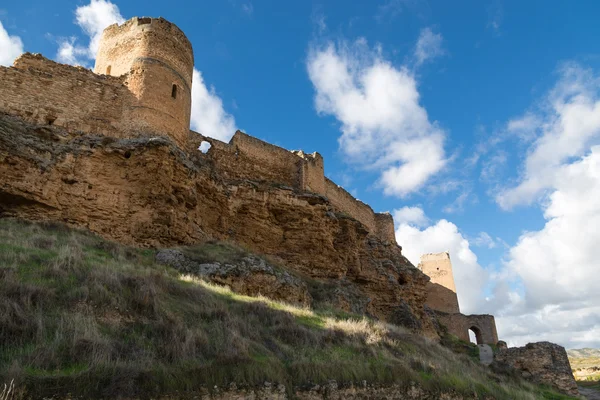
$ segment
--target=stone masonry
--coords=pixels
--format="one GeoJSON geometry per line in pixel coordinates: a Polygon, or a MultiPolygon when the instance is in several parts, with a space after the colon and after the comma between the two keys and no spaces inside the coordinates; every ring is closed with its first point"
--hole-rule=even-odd
{"type": "Polygon", "coordinates": [[[492,315],[465,315],[460,313],[460,309],[454,281],[452,265],[449,252],[431,253],[422,255],[418,268],[432,279],[427,284],[427,306],[434,311],[439,322],[444,325],[449,333],[464,341],[469,342],[469,330],[473,331],[476,337],[477,344],[488,344],[495,345],[498,341],[495,320],[492,315]]]}
{"type": "Polygon", "coordinates": [[[566,351],[562,346],[548,342],[539,342],[537,343],[530,343],[523,347],[501,349],[496,353],[494,362],[491,367],[502,370],[507,367],[515,369],[525,378],[536,383],[551,386],[563,393],[573,396],[578,396],[579,392],[574,378],[566,351]]]}
{"type": "Polygon", "coordinates": [[[449,313],[460,313],[459,305],[453,276],[452,265],[450,259],[450,254],[446,252],[435,254],[426,254],[422,255],[418,268],[432,279],[427,286],[428,294],[427,305],[434,310],[449,313]]]}

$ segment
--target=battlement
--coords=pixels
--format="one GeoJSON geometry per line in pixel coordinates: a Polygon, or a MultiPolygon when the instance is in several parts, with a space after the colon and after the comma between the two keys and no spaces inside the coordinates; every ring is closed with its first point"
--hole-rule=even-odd
{"type": "Polygon", "coordinates": [[[390,213],[375,213],[369,205],[355,198],[343,188],[324,176],[324,159],[317,151],[311,154],[301,151],[290,151],[263,141],[240,131],[236,132],[228,144],[190,130],[188,151],[196,151],[203,141],[209,142],[212,146],[206,155],[226,178],[230,179],[262,181],[287,186],[296,190],[312,192],[326,197],[337,210],[362,223],[369,232],[387,242],[396,243],[393,219],[390,213]]]}
{"type": "Polygon", "coordinates": [[[106,27],[103,34],[109,36],[117,35],[126,30],[140,29],[136,27],[142,27],[143,30],[149,27],[144,25],[150,25],[150,28],[163,30],[171,35],[176,36],[179,41],[186,43],[191,47],[192,47],[191,43],[183,31],[176,25],[161,17],[156,18],[150,17],[134,17],[120,24],[116,23],[106,27]]]}

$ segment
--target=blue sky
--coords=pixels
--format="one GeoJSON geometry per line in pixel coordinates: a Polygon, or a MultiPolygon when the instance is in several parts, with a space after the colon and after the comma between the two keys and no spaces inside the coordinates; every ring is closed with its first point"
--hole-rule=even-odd
{"type": "Polygon", "coordinates": [[[415,264],[422,252],[451,251],[461,306],[466,313],[495,313],[500,336],[519,346],[529,341],[550,340],[569,347],[600,346],[600,267],[595,259],[595,245],[600,242],[600,206],[595,204],[600,192],[600,119],[600,4],[594,1],[436,1],[400,0],[362,1],[279,1],[237,0],[210,2],[117,1],[23,1],[0,5],[0,64],[9,65],[21,51],[39,52],[58,61],[93,66],[93,40],[107,24],[136,16],[162,16],[180,26],[194,46],[195,61],[193,129],[226,140],[237,128],[285,148],[320,152],[325,158],[326,174],[378,211],[390,211],[395,215],[398,241],[415,264]]]}

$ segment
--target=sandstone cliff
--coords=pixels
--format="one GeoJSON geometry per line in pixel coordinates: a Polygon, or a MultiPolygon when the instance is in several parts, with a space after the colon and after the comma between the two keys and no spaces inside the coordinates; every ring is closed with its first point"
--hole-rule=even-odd
{"type": "Polygon", "coordinates": [[[315,280],[327,288],[323,297],[334,306],[384,319],[433,336],[437,335],[430,319],[424,311],[425,285],[429,278],[413,266],[402,254],[399,246],[370,234],[360,222],[335,209],[325,197],[295,190],[272,182],[228,179],[209,157],[198,151],[189,155],[166,138],[143,137],[132,139],[118,139],[97,135],[69,132],[54,126],[35,126],[4,114],[0,118],[0,217],[12,216],[35,220],[55,220],[86,228],[121,243],[149,247],[162,247],[201,242],[212,238],[233,241],[281,262],[287,269],[305,278],[315,280]]]}

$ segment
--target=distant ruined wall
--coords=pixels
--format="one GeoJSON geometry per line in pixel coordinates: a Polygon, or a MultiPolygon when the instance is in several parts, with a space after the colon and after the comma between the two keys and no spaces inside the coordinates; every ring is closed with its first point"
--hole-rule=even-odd
{"type": "Polygon", "coordinates": [[[473,330],[477,338],[477,344],[487,344],[494,345],[498,343],[498,338],[494,316],[485,314],[481,315],[466,315],[458,313],[452,314],[440,312],[436,312],[436,316],[439,322],[447,328],[449,333],[466,342],[470,342],[469,333],[469,329],[473,330]]]}
{"type": "Polygon", "coordinates": [[[536,343],[530,343],[523,347],[501,349],[495,354],[492,368],[497,368],[503,370],[508,366],[519,371],[524,378],[539,384],[543,384],[551,386],[563,393],[573,396],[579,396],[579,392],[565,348],[559,345],[548,342],[538,342],[536,343]]]}
{"type": "Polygon", "coordinates": [[[428,294],[427,304],[431,309],[447,313],[460,313],[460,310],[453,276],[453,272],[449,252],[445,252],[434,254],[426,254],[422,255],[418,268],[432,279],[427,286],[428,294]]]}
{"type": "Polygon", "coordinates": [[[125,137],[127,132],[131,135],[132,128],[126,123],[129,119],[123,116],[126,110],[125,105],[133,100],[121,78],[97,75],[86,69],[57,63],[35,54],[25,53],[16,60],[13,67],[0,67],[0,112],[21,117],[28,122],[44,125],[54,125],[64,127],[70,131],[103,134],[108,136],[125,137]]]}

